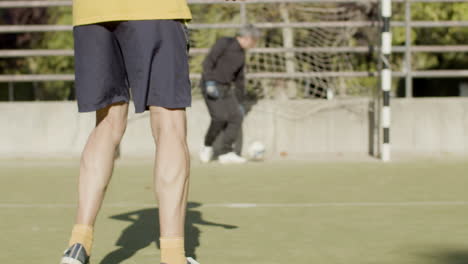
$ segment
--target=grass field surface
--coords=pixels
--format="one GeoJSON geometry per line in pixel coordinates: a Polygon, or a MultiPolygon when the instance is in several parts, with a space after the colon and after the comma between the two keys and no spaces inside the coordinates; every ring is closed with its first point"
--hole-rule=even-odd
{"type": "MultiPolygon", "coordinates": [[[[222,166],[217,164],[193,165],[187,225],[187,253],[197,258],[201,264],[270,264],[274,263],[365,264],[468,264],[468,161],[447,161],[425,160],[384,164],[377,162],[327,162],[283,161],[248,164],[244,166],[222,166]]],[[[50,161],[0,161],[0,220],[1,245],[0,263],[16,264],[33,263],[57,263],[67,243],[75,214],[77,171],[78,162],[50,161]]],[[[152,193],[151,162],[121,162],[117,164],[112,182],[97,224],[92,264],[115,264],[119,263],[158,264],[159,256],[156,240],[158,233],[157,211],[152,193]]]]}

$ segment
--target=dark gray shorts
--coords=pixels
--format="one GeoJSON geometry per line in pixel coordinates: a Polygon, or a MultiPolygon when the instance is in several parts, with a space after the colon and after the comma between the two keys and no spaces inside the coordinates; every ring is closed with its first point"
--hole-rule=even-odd
{"type": "Polygon", "coordinates": [[[137,113],[144,112],[150,106],[158,106],[168,108],[183,108],[191,106],[191,87],[189,75],[188,54],[188,33],[186,27],[181,21],[173,20],[146,20],[144,21],[133,21],[111,22],[79,26],[74,27],[75,51],[75,85],[79,111],[84,112],[95,111],[117,102],[128,102],[130,98],[130,89],[137,113]]]}

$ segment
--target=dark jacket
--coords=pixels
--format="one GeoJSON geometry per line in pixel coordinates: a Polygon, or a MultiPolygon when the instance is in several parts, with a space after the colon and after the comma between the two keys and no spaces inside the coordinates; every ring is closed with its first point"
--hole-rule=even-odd
{"type": "Polygon", "coordinates": [[[203,63],[203,68],[202,81],[215,81],[222,85],[229,85],[234,82],[236,89],[236,94],[239,100],[242,101],[245,93],[245,76],[244,72],[245,62],[245,50],[240,45],[236,38],[232,37],[224,37],[219,39],[211,49],[203,63]]]}

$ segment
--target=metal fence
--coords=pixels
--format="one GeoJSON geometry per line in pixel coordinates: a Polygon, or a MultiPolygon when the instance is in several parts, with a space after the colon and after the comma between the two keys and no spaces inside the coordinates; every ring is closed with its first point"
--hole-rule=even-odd
{"type": "MultiPolygon", "coordinates": [[[[413,3],[468,3],[468,0],[393,0],[393,2],[405,4],[405,21],[392,21],[391,27],[406,28],[406,42],[404,46],[393,46],[393,53],[403,53],[405,57],[405,66],[403,71],[393,71],[393,77],[405,78],[406,90],[406,97],[412,97],[412,84],[413,78],[453,78],[468,77],[468,70],[437,70],[415,71],[412,66],[413,54],[421,52],[432,53],[455,52],[468,52],[468,45],[441,46],[437,45],[413,46],[411,42],[411,30],[415,28],[462,27],[468,27],[468,21],[411,21],[411,8],[413,3]]],[[[191,23],[189,27],[195,29],[221,29],[238,28],[247,22],[247,5],[262,3],[345,3],[368,2],[378,2],[379,0],[256,0],[229,2],[222,0],[187,0],[191,4],[220,4],[239,5],[241,23],[237,24],[197,24],[191,23]]],[[[268,72],[247,74],[247,78],[253,79],[270,78],[303,78],[326,77],[361,77],[378,76],[379,72],[359,71],[341,72],[268,72]]],[[[354,28],[374,26],[380,21],[329,21],[324,22],[266,23],[255,24],[260,28],[310,28],[343,27],[354,28]]],[[[259,48],[251,50],[252,53],[273,53],[296,52],[325,53],[329,52],[340,53],[366,53],[373,52],[372,47],[366,46],[356,47],[311,47],[259,48]]],[[[74,74],[22,74],[20,75],[0,75],[0,82],[10,83],[10,92],[12,91],[14,82],[72,81],[74,81],[74,74]]],[[[0,34],[13,33],[67,31],[72,31],[72,25],[0,25],[0,34]]],[[[16,49],[14,50],[0,50],[0,58],[47,56],[73,56],[73,50],[26,50],[16,49]]],[[[55,1],[39,0],[37,1],[0,1],[0,8],[25,8],[71,6],[72,1],[55,1]]],[[[202,54],[207,53],[208,49],[192,49],[190,54],[202,54]]],[[[200,74],[192,74],[191,78],[195,79],[200,78],[200,74]]]]}

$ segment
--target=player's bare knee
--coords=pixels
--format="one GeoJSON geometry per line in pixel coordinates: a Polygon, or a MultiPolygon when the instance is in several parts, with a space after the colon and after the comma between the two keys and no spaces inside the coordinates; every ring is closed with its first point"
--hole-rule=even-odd
{"type": "Polygon", "coordinates": [[[114,117],[106,120],[108,122],[111,129],[111,136],[114,142],[114,143],[119,144],[126,130],[127,122],[127,118],[119,117],[114,117]]]}
{"type": "Polygon", "coordinates": [[[186,143],[186,125],[185,112],[174,110],[165,109],[160,107],[151,109],[151,115],[152,131],[153,137],[156,143],[161,140],[178,141],[184,144],[186,143]]]}
{"type": "Polygon", "coordinates": [[[101,128],[106,130],[106,134],[108,134],[112,140],[113,144],[119,144],[126,130],[127,122],[127,118],[122,116],[114,115],[108,115],[103,119],[99,125],[101,128]]]}
{"type": "Polygon", "coordinates": [[[128,104],[126,103],[120,103],[109,106],[105,109],[99,110],[97,113],[97,117],[98,127],[100,127],[106,131],[105,133],[109,135],[112,140],[114,144],[118,145],[120,142],[125,132],[127,124],[128,104]]]}
{"type": "Polygon", "coordinates": [[[168,126],[162,125],[154,134],[153,132],[153,137],[156,144],[157,144],[162,141],[165,142],[171,142],[172,147],[185,146],[186,144],[186,137],[185,132],[176,129],[172,129],[174,128],[174,126],[166,125],[168,126]]]}

